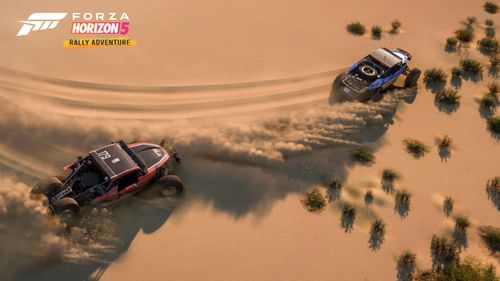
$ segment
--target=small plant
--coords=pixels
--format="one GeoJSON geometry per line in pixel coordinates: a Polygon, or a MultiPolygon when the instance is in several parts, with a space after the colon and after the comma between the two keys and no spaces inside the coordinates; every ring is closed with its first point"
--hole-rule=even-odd
{"type": "Polygon", "coordinates": [[[393,32],[397,32],[398,30],[402,25],[402,24],[398,19],[394,19],[391,23],[391,25],[393,32]]]}
{"type": "Polygon", "coordinates": [[[488,37],[485,37],[478,41],[478,47],[482,50],[488,52],[495,52],[499,47],[499,43],[496,39],[488,37]]]}
{"type": "Polygon", "coordinates": [[[320,191],[315,189],[305,194],[305,197],[302,201],[306,209],[311,212],[319,212],[319,211],[323,210],[326,205],[326,201],[324,197],[321,193],[320,191]]]}
{"type": "Polygon", "coordinates": [[[445,84],[446,82],[447,76],[443,70],[436,68],[430,68],[432,69],[427,69],[424,73],[424,81],[427,82],[445,84]]]}
{"type": "Polygon", "coordinates": [[[490,64],[492,69],[497,69],[499,67],[500,63],[500,55],[494,55],[489,57],[490,64]]]}
{"type": "Polygon", "coordinates": [[[443,203],[443,209],[444,213],[448,216],[453,212],[454,205],[454,201],[452,197],[448,196],[446,196],[443,203]]]}
{"type": "Polygon", "coordinates": [[[485,30],[485,34],[487,38],[494,38],[496,34],[495,28],[493,27],[487,27],[485,30]]]}
{"type": "Polygon", "coordinates": [[[398,280],[412,280],[416,270],[416,261],[417,257],[416,254],[411,251],[407,250],[402,253],[399,257],[397,262],[398,276],[398,280]]]}
{"type": "Polygon", "coordinates": [[[439,149],[449,150],[451,147],[453,143],[452,139],[447,135],[444,136],[444,137],[439,140],[438,145],[439,149]]]}
{"type": "Polygon", "coordinates": [[[381,219],[376,219],[372,224],[371,226],[370,233],[371,236],[375,236],[382,237],[385,235],[386,227],[386,223],[381,219]]]}
{"type": "Polygon", "coordinates": [[[354,149],[351,155],[351,158],[355,161],[365,165],[369,165],[374,163],[375,162],[375,158],[373,155],[367,148],[363,147],[358,147],[354,149]]]}
{"type": "Polygon", "coordinates": [[[382,27],[377,25],[376,25],[371,28],[371,33],[373,38],[380,38],[382,34],[382,27]]]}
{"type": "Polygon", "coordinates": [[[443,266],[447,268],[454,266],[459,263],[460,254],[461,250],[459,244],[452,240],[445,237],[441,237],[434,234],[431,241],[431,251],[436,269],[437,270],[443,266]]]}
{"type": "Polygon", "coordinates": [[[451,71],[452,77],[455,78],[461,78],[463,74],[462,69],[461,69],[458,67],[453,67],[451,71]]]}
{"type": "Polygon", "coordinates": [[[353,22],[347,25],[347,31],[353,34],[361,36],[361,35],[365,34],[366,30],[366,27],[358,21],[357,22],[353,22]]]}
{"type": "Polygon", "coordinates": [[[477,18],[474,16],[470,16],[465,20],[467,20],[467,24],[470,26],[477,22],[477,18]]]}
{"type": "Polygon", "coordinates": [[[427,146],[421,142],[417,140],[413,139],[404,139],[403,143],[408,153],[412,154],[416,157],[421,157],[425,155],[429,150],[427,146]]]}
{"type": "Polygon", "coordinates": [[[495,24],[493,20],[491,19],[486,19],[485,21],[485,25],[488,27],[493,27],[495,24]]]}
{"type": "Polygon", "coordinates": [[[460,98],[461,98],[456,89],[452,88],[443,88],[445,89],[440,89],[436,94],[436,100],[440,103],[448,104],[451,105],[459,103],[460,98]]]}
{"type": "Polygon", "coordinates": [[[467,217],[461,216],[457,216],[455,219],[455,231],[461,233],[465,234],[467,229],[470,225],[470,223],[467,217]]]}
{"type": "Polygon", "coordinates": [[[402,190],[398,191],[397,190],[395,197],[396,202],[399,203],[407,205],[411,204],[410,203],[411,195],[409,192],[402,190]]]}
{"type": "Polygon", "coordinates": [[[500,202],[500,177],[496,177],[489,179],[487,183],[486,190],[488,194],[488,196],[495,204],[499,204],[500,202]]]}
{"type": "Polygon", "coordinates": [[[399,175],[393,169],[387,168],[383,170],[382,175],[382,180],[387,182],[391,182],[391,184],[394,180],[399,179],[399,175]]]}
{"type": "Polygon", "coordinates": [[[356,216],[356,209],[353,205],[347,204],[343,207],[342,213],[342,217],[347,218],[351,219],[349,220],[354,220],[356,216]]]}
{"type": "Polygon", "coordinates": [[[495,116],[487,119],[488,129],[497,134],[500,134],[500,116],[495,116]]]}
{"type": "Polygon", "coordinates": [[[469,58],[464,59],[460,60],[460,66],[462,69],[464,71],[474,75],[477,75],[482,73],[483,69],[482,65],[476,60],[469,58]]]}
{"type": "Polygon", "coordinates": [[[337,176],[333,176],[329,178],[327,182],[328,187],[334,189],[341,189],[343,185],[343,181],[338,177],[337,176]]]}
{"type": "Polygon", "coordinates": [[[490,112],[495,112],[496,110],[497,105],[497,101],[495,97],[491,95],[486,95],[484,96],[483,96],[480,102],[480,106],[484,109],[489,111],[490,112]]]}
{"type": "Polygon", "coordinates": [[[458,40],[454,37],[450,37],[446,39],[446,48],[450,50],[452,50],[456,49],[458,44],[458,40]]]}
{"type": "Polygon", "coordinates": [[[487,1],[486,3],[485,1],[484,7],[483,5],[485,11],[492,14],[496,14],[497,13],[499,8],[497,4],[493,2],[487,1]]]}
{"type": "Polygon", "coordinates": [[[474,32],[472,28],[468,27],[460,29],[459,29],[455,31],[456,38],[461,42],[464,43],[471,43],[474,38],[474,32]]]}
{"type": "Polygon", "coordinates": [[[491,81],[493,82],[488,83],[487,88],[488,86],[489,94],[495,96],[500,92],[500,85],[495,81],[491,81]]]}
{"type": "Polygon", "coordinates": [[[481,227],[480,230],[480,235],[485,244],[487,245],[491,252],[496,253],[500,252],[500,228],[488,227],[481,227]]]}
{"type": "Polygon", "coordinates": [[[366,204],[371,204],[373,202],[374,198],[373,192],[370,190],[368,190],[365,195],[364,199],[366,204]]]}

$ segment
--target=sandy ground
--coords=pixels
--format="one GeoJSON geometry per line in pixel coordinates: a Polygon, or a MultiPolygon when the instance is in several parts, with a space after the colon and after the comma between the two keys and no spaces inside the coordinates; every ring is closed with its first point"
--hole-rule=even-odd
{"type": "MultiPolygon", "coordinates": [[[[500,22],[498,16],[488,16],[478,1],[421,1],[417,2],[384,0],[375,2],[315,1],[304,3],[285,1],[218,2],[180,1],[137,3],[130,1],[103,4],[99,1],[60,4],[35,2],[11,5],[1,11],[0,53],[0,97],[3,107],[0,113],[0,165],[2,172],[28,184],[45,175],[58,173],[58,168],[90,149],[118,138],[157,141],[165,136],[176,144],[186,158],[179,172],[188,188],[185,197],[177,201],[161,203],[140,198],[114,208],[112,219],[117,228],[118,247],[101,257],[26,269],[7,261],[4,265],[14,268],[7,278],[17,280],[266,280],[396,280],[396,258],[404,248],[417,252],[419,268],[429,268],[431,264],[429,245],[432,234],[450,234],[453,228],[453,220],[444,216],[440,206],[444,195],[451,195],[456,201],[455,212],[467,215],[472,221],[466,253],[499,266],[479,242],[477,227],[484,225],[498,226],[499,212],[488,199],[485,190],[486,181],[500,172],[499,141],[486,130],[486,123],[479,113],[477,100],[486,92],[486,83],[493,79],[485,71],[482,82],[464,81],[460,91],[462,98],[459,110],[450,114],[440,112],[433,102],[434,95],[419,83],[415,101],[400,98],[414,93],[406,91],[391,92],[378,104],[332,104],[330,100],[331,84],[337,74],[369,51],[382,46],[406,49],[414,55],[413,64],[422,69],[437,66],[449,71],[461,57],[469,55],[485,63],[487,59],[474,48],[461,53],[445,53],[444,42],[467,16],[475,15],[481,24],[488,17],[500,22]],[[63,49],[62,41],[68,38],[69,20],[53,31],[33,33],[24,38],[15,37],[19,24],[30,12],[43,11],[126,11],[131,19],[131,37],[139,43],[133,48],[63,49]],[[333,202],[320,214],[309,214],[299,203],[304,191],[321,186],[327,175],[340,175],[348,182],[339,202],[333,202]],[[411,209],[407,217],[401,218],[393,209],[393,198],[382,191],[379,183],[381,170],[391,166],[403,175],[395,188],[405,188],[413,193],[411,209]],[[395,37],[384,33],[382,40],[352,36],[345,31],[345,24],[358,19],[369,27],[378,23],[387,30],[394,17],[403,21],[402,32],[395,37]],[[350,146],[363,143],[375,150],[376,164],[370,167],[355,165],[348,157],[350,146]],[[369,224],[375,217],[382,217],[388,224],[386,240],[379,250],[369,249],[369,224]],[[347,233],[339,226],[339,207],[344,201],[358,205],[360,213],[352,231],[347,233]],[[409,137],[419,139],[432,147],[429,154],[417,161],[404,151],[401,141],[409,137]],[[456,143],[450,157],[445,162],[438,154],[434,139],[449,134],[456,143]],[[376,201],[366,207],[363,197],[367,189],[374,190],[376,201]]],[[[476,24],[476,34],[483,34],[482,25],[476,24]]]]}

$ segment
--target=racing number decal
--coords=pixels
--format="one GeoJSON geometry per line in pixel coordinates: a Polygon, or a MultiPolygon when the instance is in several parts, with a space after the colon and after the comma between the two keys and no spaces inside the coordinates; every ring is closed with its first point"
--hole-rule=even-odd
{"type": "Polygon", "coordinates": [[[162,154],[160,150],[156,148],[152,150],[154,151],[154,152],[158,157],[162,157],[162,154]]]}
{"type": "Polygon", "coordinates": [[[104,151],[97,153],[100,159],[103,160],[110,158],[111,156],[107,150],[104,150],[104,151]]]}

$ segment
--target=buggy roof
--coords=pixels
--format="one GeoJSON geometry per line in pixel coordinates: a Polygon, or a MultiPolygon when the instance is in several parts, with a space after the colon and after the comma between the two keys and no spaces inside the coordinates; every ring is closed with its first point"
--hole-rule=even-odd
{"type": "Polygon", "coordinates": [[[370,54],[369,56],[373,58],[380,63],[389,68],[403,61],[402,60],[402,59],[389,50],[385,48],[380,48],[370,54]]]}
{"type": "Polygon", "coordinates": [[[91,156],[96,162],[112,180],[119,177],[129,173],[141,169],[138,165],[127,153],[118,143],[114,143],[90,152],[91,156]]]}

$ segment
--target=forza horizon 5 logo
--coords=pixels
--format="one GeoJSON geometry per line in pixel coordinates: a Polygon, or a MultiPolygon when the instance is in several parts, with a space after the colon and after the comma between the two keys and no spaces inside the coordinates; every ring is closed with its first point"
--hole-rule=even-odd
{"type": "MultiPolygon", "coordinates": [[[[129,17],[127,13],[119,13],[111,12],[107,13],[99,12],[94,13],[88,12],[82,13],[78,12],[71,13],[72,24],[69,33],[73,35],[88,34],[111,35],[127,35],[130,29],[129,22],[129,17]]],[[[65,19],[68,13],[58,12],[43,13],[37,12],[28,16],[27,20],[18,21],[23,24],[20,28],[16,36],[26,36],[35,31],[41,31],[55,29],[61,21],[65,19]]],[[[126,37],[121,37],[79,38],[75,37],[63,41],[63,45],[68,48],[79,48],[109,46],[136,46],[136,41],[126,37]]]]}

